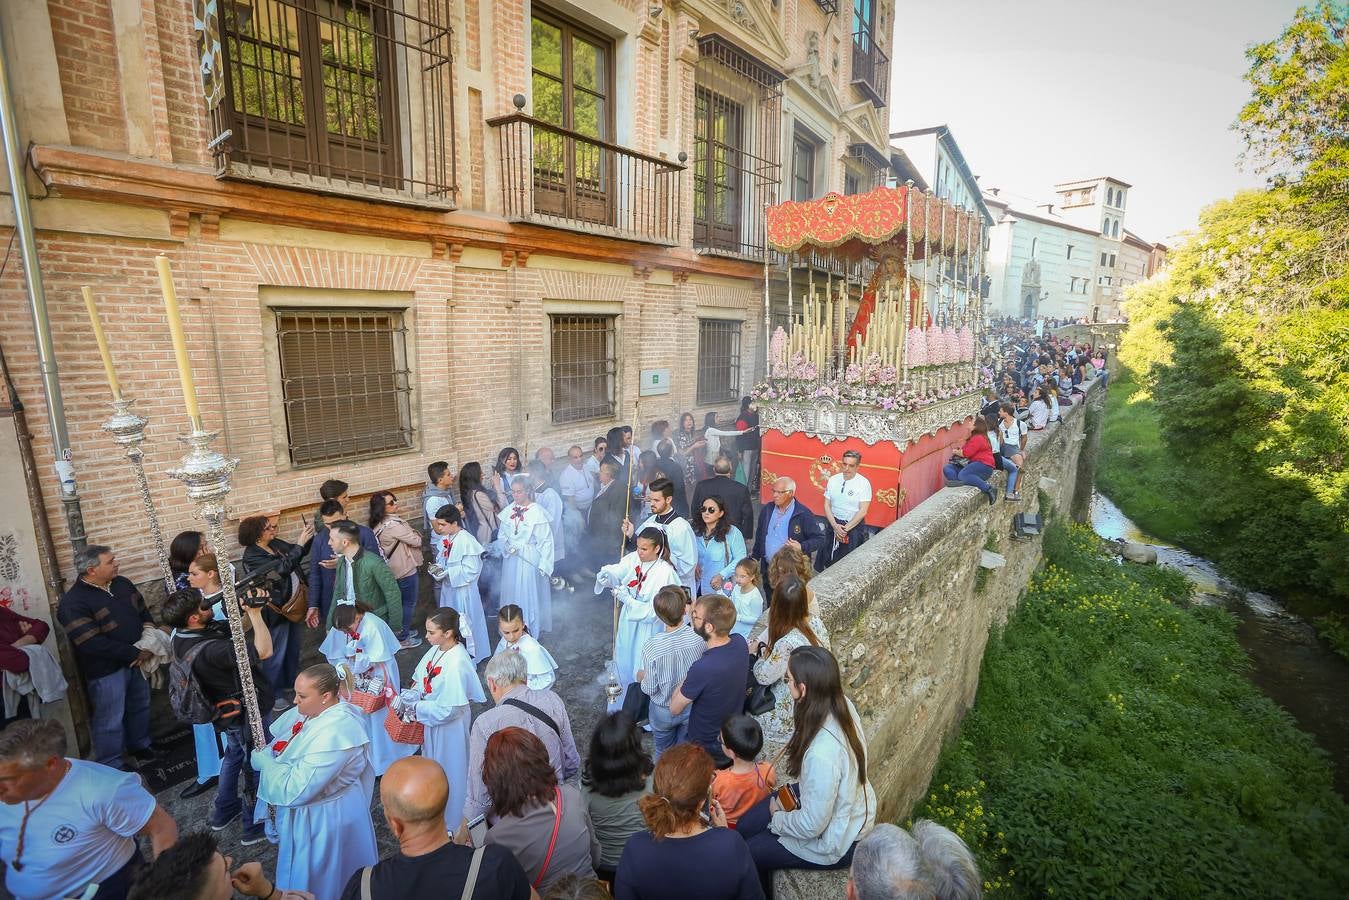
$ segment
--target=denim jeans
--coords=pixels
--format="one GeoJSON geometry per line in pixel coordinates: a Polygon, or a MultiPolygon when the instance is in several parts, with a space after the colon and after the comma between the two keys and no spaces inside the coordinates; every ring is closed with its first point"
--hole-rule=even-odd
{"type": "Polygon", "coordinates": [[[413,629],[412,620],[418,596],[419,580],[419,574],[415,571],[409,575],[396,580],[402,596],[403,626],[402,630],[398,635],[400,640],[407,638],[413,629]]]}
{"type": "Polygon", "coordinates": [[[287,634],[285,650],[283,655],[284,659],[281,670],[281,687],[286,690],[293,690],[294,682],[300,670],[299,664],[303,641],[304,622],[286,622],[287,634]]]}
{"type": "Polygon", "coordinates": [[[653,701],[649,705],[648,721],[651,727],[654,748],[653,759],[657,759],[665,751],[686,739],[691,705],[678,716],[673,716],[667,706],[662,706],[653,701]]]}
{"type": "Polygon", "coordinates": [[[996,493],[988,481],[994,471],[991,467],[981,462],[970,461],[961,467],[949,462],[943,468],[943,474],[947,479],[958,481],[963,484],[977,487],[992,499],[996,499],[996,493]]]}
{"type": "Polygon", "coordinates": [[[272,655],[260,663],[263,674],[272,688],[275,697],[280,697],[284,688],[288,686],[284,679],[285,662],[289,648],[292,623],[285,620],[269,628],[273,647],[272,655]]]}
{"type": "Polygon", "coordinates": [[[148,683],[137,668],[127,667],[108,675],[87,682],[87,691],[90,704],[92,749],[94,761],[115,768],[121,768],[123,751],[149,749],[151,741],[149,736],[150,692],[148,683]]]}
{"type": "Polygon", "coordinates": [[[1009,473],[1008,476],[1006,492],[1009,494],[1014,494],[1019,472],[1019,468],[1009,456],[1005,455],[1001,457],[1001,468],[1009,473]]]}
{"type": "MultiPolygon", "coordinates": [[[[242,828],[246,831],[254,826],[253,817],[256,799],[257,774],[248,760],[253,744],[251,732],[246,722],[233,723],[221,733],[225,748],[222,756],[217,790],[214,801],[214,816],[217,820],[231,818],[236,811],[241,813],[242,828]],[[243,777],[244,791],[241,798],[238,788],[241,772],[243,777]]],[[[264,710],[263,717],[265,731],[269,726],[271,716],[264,710]]]]}

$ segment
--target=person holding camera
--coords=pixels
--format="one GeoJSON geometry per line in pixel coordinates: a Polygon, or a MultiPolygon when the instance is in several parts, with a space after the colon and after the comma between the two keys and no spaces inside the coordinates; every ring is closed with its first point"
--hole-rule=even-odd
{"type": "Polygon", "coordinates": [[[307,611],[307,601],[294,596],[306,583],[307,573],[302,565],[302,560],[314,535],[313,524],[305,521],[294,544],[277,537],[276,516],[260,514],[241,519],[238,529],[238,542],[244,548],[242,560],[245,575],[263,572],[268,594],[268,604],[264,616],[272,637],[274,655],[262,666],[276,697],[277,711],[288,705],[284,694],[298,673],[303,629],[302,621],[286,615],[287,604],[294,598],[302,613],[307,611]]]}
{"type": "MultiPolygon", "coordinates": [[[[225,750],[222,758],[216,795],[209,823],[212,830],[221,831],[236,817],[242,815],[242,844],[248,846],[265,840],[263,823],[253,821],[256,775],[247,762],[253,739],[243,708],[239,674],[228,622],[215,620],[211,606],[196,589],[185,589],[170,594],[162,610],[163,620],[175,629],[172,646],[175,659],[189,666],[190,675],[204,698],[215,709],[214,725],[224,738],[225,750]],[[244,797],[239,797],[238,784],[241,771],[244,779],[244,797]]],[[[273,704],[272,689],[259,664],[273,655],[272,636],[261,615],[268,598],[265,587],[258,586],[250,589],[240,603],[241,611],[252,626],[248,655],[259,708],[266,717],[273,704]]]]}

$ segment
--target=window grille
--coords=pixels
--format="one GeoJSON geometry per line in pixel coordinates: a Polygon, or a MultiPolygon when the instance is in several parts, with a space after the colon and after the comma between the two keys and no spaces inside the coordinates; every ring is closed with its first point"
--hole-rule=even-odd
{"type": "Polygon", "coordinates": [[[783,75],[716,35],[699,38],[700,57],[695,73],[695,122],[693,164],[694,196],[693,239],[694,249],[762,259],[766,247],[763,206],[776,203],[781,179],[780,146],[783,75]]]}
{"type": "Polygon", "coordinates": [[[412,448],[411,389],[402,312],[381,310],[312,310],[278,309],[275,315],[290,460],[297,466],[361,458],[412,448]]]}
{"type": "Polygon", "coordinates": [[[449,0],[228,0],[221,14],[226,96],[214,111],[212,149],[219,175],[241,177],[282,176],[288,185],[331,191],[386,194],[389,198],[443,206],[454,204],[456,174],[451,9],[449,0]]]}
{"type": "Polygon", "coordinates": [[[616,396],[616,352],[615,317],[586,315],[550,315],[552,422],[558,424],[611,417],[615,414],[616,396]]]}
{"type": "Polygon", "coordinates": [[[737,401],[740,395],[741,343],[742,323],[738,321],[699,319],[697,403],[703,405],[737,401]]]}

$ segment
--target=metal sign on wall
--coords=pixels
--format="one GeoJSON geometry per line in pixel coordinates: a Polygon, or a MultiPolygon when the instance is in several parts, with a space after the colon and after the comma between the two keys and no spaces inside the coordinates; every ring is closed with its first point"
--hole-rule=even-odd
{"type": "Polygon", "coordinates": [[[639,397],[668,395],[670,391],[670,369],[666,368],[641,370],[640,374],[639,397]]]}

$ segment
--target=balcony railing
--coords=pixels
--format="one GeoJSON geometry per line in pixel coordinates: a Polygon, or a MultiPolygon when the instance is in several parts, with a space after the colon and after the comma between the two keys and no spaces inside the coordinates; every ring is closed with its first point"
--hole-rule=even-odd
{"type": "Polygon", "coordinates": [[[673,246],[679,241],[683,153],[678,164],[544,122],[521,112],[488,120],[487,124],[497,131],[500,152],[503,208],[508,219],[673,246]]]}
{"type": "Polygon", "coordinates": [[[315,3],[310,0],[249,0],[221,4],[220,27],[226,95],[213,111],[211,148],[220,176],[263,180],[291,187],[439,207],[453,206],[456,199],[456,172],[451,7],[452,0],[369,0],[315,3]]]}
{"type": "Polygon", "coordinates": [[[889,57],[875,44],[873,32],[860,31],[853,34],[852,55],[852,85],[856,87],[877,107],[884,107],[888,104],[889,81],[889,57]]]}

